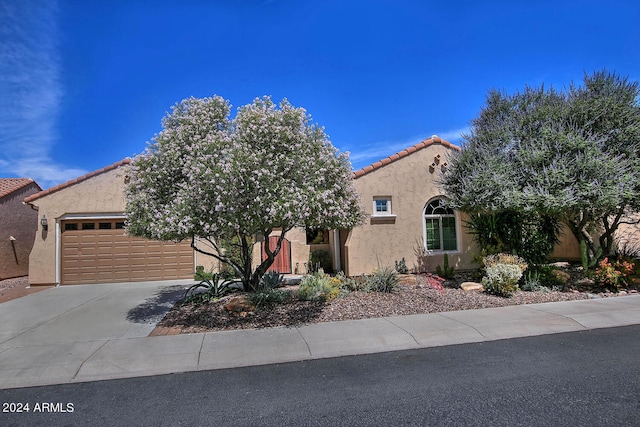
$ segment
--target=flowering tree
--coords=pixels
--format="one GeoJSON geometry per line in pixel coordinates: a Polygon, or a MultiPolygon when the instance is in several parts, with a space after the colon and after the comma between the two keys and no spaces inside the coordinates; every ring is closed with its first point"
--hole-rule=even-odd
{"type": "Polygon", "coordinates": [[[449,195],[453,206],[464,211],[490,213],[510,211],[552,216],[565,223],[580,243],[583,253],[583,264],[593,266],[600,256],[611,253],[615,232],[619,225],[629,221],[625,215],[640,211],[640,112],[638,83],[603,71],[585,77],[583,86],[572,85],[566,93],[543,88],[527,88],[511,96],[493,90],[488,95],[486,105],[472,124],[472,128],[461,153],[454,153],[440,184],[449,195]]]}
{"type": "Polygon", "coordinates": [[[190,239],[194,250],[209,255],[230,266],[241,278],[245,290],[254,289],[279,252],[286,233],[294,227],[331,228],[350,228],[360,223],[363,216],[352,180],[348,155],[340,153],[331,143],[321,127],[314,125],[304,109],[291,106],[286,99],[276,106],[267,96],[239,109],[235,118],[229,118],[230,104],[219,96],[201,99],[190,98],[176,104],[163,120],[163,129],[144,152],[131,162],[129,182],[126,187],[127,207],[127,229],[130,234],[153,239],[179,241],[190,239]],[[268,236],[277,227],[282,233],[273,248],[265,238],[266,259],[254,268],[252,264],[252,248],[256,236],[268,236]],[[237,245],[241,258],[229,257],[223,243],[237,245]]]}

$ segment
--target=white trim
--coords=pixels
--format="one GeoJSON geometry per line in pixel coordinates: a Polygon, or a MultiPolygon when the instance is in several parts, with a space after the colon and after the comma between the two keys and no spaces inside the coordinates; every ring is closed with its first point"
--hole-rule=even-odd
{"type": "Polygon", "coordinates": [[[56,246],[55,251],[55,263],[56,267],[55,276],[56,286],[60,286],[61,282],[61,222],[56,218],[55,231],[56,246]]]}
{"type": "Polygon", "coordinates": [[[101,219],[125,219],[127,214],[121,213],[105,213],[103,214],[65,214],[58,218],[59,221],[76,220],[101,219]]]}
{"type": "Polygon", "coordinates": [[[391,196],[373,196],[372,207],[372,216],[377,217],[396,217],[392,213],[392,200],[391,196]],[[380,200],[386,201],[387,209],[386,211],[382,211],[378,212],[376,202],[380,200]]]}
{"type": "Polygon", "coordinates": [[[440,219],[439,231],[440,233],[440,241],[443,246],[442,233],[443,232],[441,219],[444,217],[451,217],[451,215],[426,215],[426,208],[435,200],[443,198],[441,197],[436,197],[429,200],[425,205],[422,211],[421,220],[423,231],[423,248],[427,254],[461,253],[461,231],[460,220],[458,211],[454,210],[453,217],[455,221],[456,241],[456,250],[445,250],[441,249],[437,250],[427,248],[426,233],[426,219],[429,218],[435,219],[436,218],[440,219]]]}

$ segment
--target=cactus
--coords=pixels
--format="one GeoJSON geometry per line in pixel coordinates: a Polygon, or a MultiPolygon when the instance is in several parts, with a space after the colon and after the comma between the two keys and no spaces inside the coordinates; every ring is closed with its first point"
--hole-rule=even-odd
{"type": "Polygon", "coordinates": [[[436,268],[436,274],[447,279],[452,279],[456,276],[455,275],[454,267],[450,267],[449,265],[448,254],[445,253],[443,262],[444,266],[442,269],[439,264],[436,268]]]}
{"type": "Polygon", "coordinates": [[[596,265],[598,260],[602,255],[603,251],[601,247],[598,248],[593,259],[589,261],[587,245],[585,240],[580,240],[580,247],[582,266],[585,271],[592,268],[596,265]]]}

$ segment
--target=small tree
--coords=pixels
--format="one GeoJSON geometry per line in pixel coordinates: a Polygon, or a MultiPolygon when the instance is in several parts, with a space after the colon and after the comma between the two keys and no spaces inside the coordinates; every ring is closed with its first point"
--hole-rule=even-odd
{"type": "Polygon", "coordinates": [[[565,223],[585,250],[585,263],[592,266],[601,255],[611,252],[613,242],[613,233],[625,219],[625,213],[637,212],[640,208],[640,114],[638,85],[613,74],[601,72],[585,78],[583,87],[572,86],[566,94],[551,89],[527,87],[524,91],[512,95],[490,90],[485,106],[475,120],[461,153],[453,153],[441,183],[456,208],[469,212],[496,213],[510,211],[552,216],[565,223]],[[600,250],[592,237],[594,233],[598,236],[600,250]]]}
{"type": "Polygon", "coordinates": [[[294,227],[331,228],[350,228],[360,223],[363,217],[351,176],[351,167],[347,155],[339,153],[319,126],[314,125],[304,109],[291,106],[285,99],[277,106],[267,96],[240,108],[235,118],[229,119],[230,105],[223,97],[216,96],[202,99],[189,98],[175,105],[162,121],[163,128],[146,150],[131,162],[130,180],[126,187],[127,207],[127,229],[130,234],[153,239],[178,241],[189,239],[194,250],[209,255],[230,266],[241,279],[245,290],[255,289],[278,253],[287,232],[294,227]],[[253,241],[264,237],[266,258],[254,268],[252,264],[253,241]],[[271,247],[267,238],[276,227],[281,230],[275,246],[271,247]],[[223,243],[235,245],[234,256],[228,256],[223,243]]]}

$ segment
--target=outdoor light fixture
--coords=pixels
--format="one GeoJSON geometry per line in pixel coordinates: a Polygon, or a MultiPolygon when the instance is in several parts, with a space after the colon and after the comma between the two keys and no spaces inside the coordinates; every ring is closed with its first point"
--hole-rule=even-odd
{"type": "Polygon", "coordinates": [[[43,230],[46,231],[48,230],[48,222],[45,215],[43,215],[40,221],[40,223],[42,227],[43,230]]]}

